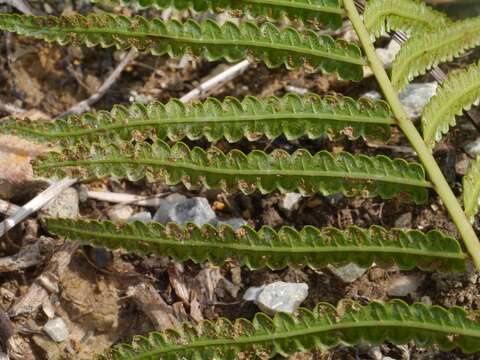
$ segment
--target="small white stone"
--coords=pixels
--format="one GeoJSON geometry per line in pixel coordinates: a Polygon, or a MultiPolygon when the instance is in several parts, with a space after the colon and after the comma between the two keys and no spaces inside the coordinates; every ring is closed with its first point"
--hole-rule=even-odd
{"type": "MultiPolygon", "coordinates": [[[[410,118],[415,119],[420,117],[422,113],[424,108],[431,98],[435,95],[438,84],[435,81],[430,83],[414,83],[407,85],[402,93],[400,93],[400,100],[407,114],[410,118]]],[[[381,94],[376,91],[371,91],[364,94],[363,97],[369,98],[373,100],[378,100],[382,98],[381,94]]]]}
{"type": "Polygon", "coordinates": [[[414,275],[400,275],[391,279],[388,285],[387,292],[389,296],[404,297],[410,294],[414,294],[423,281],[423,277],[414,275]]]}
{"type": "Polygon", "coordinates": [[[405,110],[410,118],[415,119],[420,117],[422,113],[424,108],[431,98],[435,95],[438,84],[439,83],[433,82],[429,83],[413,83],[406,86],[404,90],[400,94],[400,100],[405,110]]]}
{"type": "Polygon", "coordinates": [[[245,292],[243,296],[243,299],[247,301],[256,301],[257,298],[260,293],[265,287],[265,285],[258,287],[249,287],[245,292]]]}
{"type": "Polygon", "coordinates": [[[475,158],[479,153],[480,155],[480,138],[479,138],[474,141],[464,146],[465,151],[473,158],[475,158]]]}
{"type": "Polygon", "coordinates": [[[108,217],[114,222],[124,222],[131,217],[134,211],[132,207],[127,205],[116,205],[109,209],[107,212],[108,217]]]}
{"type": "Polygon", "coordinates": [[[291,193],[286,193],[282,198],[279,205],[281,209],[286,210],[284,211],[290,212],[298,208],[300,200],[301,200],[303,196],[299,193],[289,192],[291,193]]]}
{"type": "Polygon", "coordinates": [[[145,211],[134,214],[127,219],[127,223],[131,223],[135,221],[140,221],[146,223],[148,223],[152,221],[152,216],[150,212],[145,211]]]}
{"type": "Polygon", "coordinates": [[[69,332],[67,327],[65,323],[62,318],[57,317],[57,318],[50,320],[44,325],[43,329],[45,333],[51,337],[54,341],[58,342],[62,342],[68,339],[69,335],[69,332]]]}
{"type": "Polygon", "coordinates": [[[396,41],[392,40],[387,46],[386,48],[380,48],[376,49],[376,52],[378,57],[381,61],[383,64],[385,68],[390,68],[395,58],[399,51],[400,51],[401,47],[396,41]]]}
{"type": "Polygon", "coordinates": [[[254,301],[262,311],[272,314],[277,312],[294,313],[305,299],[308,295],[308,285],[305,283],[290,283],[279,281],[259,287],[250,287],[245,293],[243,297],[245,300],[254,301]]]}
{"type": "Polygon", "coordinates": [[[56,217],[74,219],[78,218],[79,212],[79,196],[77,191],[73,188],[67,188],[57,197],[47,204],[41,211],[44,215],[52,217],[56,217]]]}

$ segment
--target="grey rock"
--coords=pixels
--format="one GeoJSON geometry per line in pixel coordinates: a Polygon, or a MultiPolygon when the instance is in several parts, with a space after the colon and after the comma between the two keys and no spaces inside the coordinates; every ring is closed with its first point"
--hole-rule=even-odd
{"type": "Polygon", "coordinates": [[[231,219],[221,220],[215,219],[211,221],[211,224],[215,226],[225,225],[229,225],[230,226],[235,230],[237,230],[244,225],[248,224],[247,223],[243,218],[229,218],[231,219]]]}
{"type": "MultiPolygon", "coordinates": [[[[402,93],[400,93],[400,100],[407,114],[410,118],[415,119],[420,117],[424,108],[432,96],[433,97],[435,95],[438,84],[435,81],[430,83],[415,83],[407,85],[402,93]]],[[[382,98],[381,94],[376,91],[371,91],[364,94],[363,97],[369,98],[373,100],[378,100],[382,98]]]]}
{"type": "Polygon", "coordinates": [[[114,222],[124,222],[131,217],[134,211],[134,210],[131,206],[125,205],[115,205],[107,210],[107,214],[110,219],[114,222]]]}
{"type": "Polygon", "coordinates": [[[480,155],[480,138],[479,138],[474,141],[464,146],[464,148],[468,155],[469,155],[473,158],[475,158],[479,153],[480,155]]]}
{"type": "Polygon", "coordinates": [[[217,216],[209,204],[207,199],[199,197],[189,198],[179,194],[173,194],[164,199],[164,200],[153,217],[153,220],[162,223],[174,222],[180,225],[184,225],[188,222],[192,222],[199,226],[212,222],[217,216]]]}
{"type": "Polygon", "coordinates": [[[50,336],[54,341],[58,342],[62,342],[68,339],[69,335],[69,331],[65,323],[62,318],[58,317],[48,321],[44,326],[43,329],[46,334],[50,336]]]}
{"type": "Polygon", "coordinates": [[[408,296],[410,294],[415,294],[418,288],[421,284],[423,280],[423,277],[414,275],[400,275],[391,279],[387,287],[387,294],[391,296],[402,297],[408,296]]]}
{"type": "Polygon", "coordinates": [[[383,355],[379,346],[375,346],[371,348],[370,348],[368,352],[368,355],[374,360],[382,360],[383,356],[383,355]]]}
{"type": "Polygon", "coordinates": [[[435,95],[438,84],[435,81],[430,83],[415,83],[407,85],[403,92],[400,95],[400,100],[409,117],[415,119],[420,117],[422,113],[424,108],[431,98],[435,95]]]}
{"type": "Polygon", "coordinates": [[[350,263],[340,267],[336,267],[332,265],[327,266],[330,271],[337,277],[345,283],[352,283],[363,275],[367,269],[360,267],[354,263],[350,263]]]}
{"type": "Polygon", "coordinates": [[[290,193],[286,193],[282,198],[279,204],[279,205],[281,209],[287,211],[285,212],[290,212],[296,210],[298,207],[301,200],[303,196],[299,193],[291,192],[290,193]]]}
{"type": "Polygon", "coordinates": [[[140,221],[146,223],[148,223],[152,221],[152,217],[151,213],[147,211],[143,211],[135,214],[131,216],[127,219],[127,223],[131,223],[135,221],[140,221]]]}
{"type": "Polygon", "coordinates": [[[256,300],[265,287],[265,285],[263,285],[259,287],[249,287],[245,292],[243,296],[243,299],[247,301],[256,301],[256,300]]]}
{"type": "Polygon", "coordinates": [[[400,50],[401,47],[396,41],[392,40],[387,46],[386,48],[380,48],[376,49],[376,52],[378,57],[381,61],[383,64],[385,68],[390,68],[393,62],[393,61],[400,50]]]}
{"type": "Polygon", "coordinates": [[[68,188],[48,204],[42,209],[42,214],[47,216],[54,217],[66,218],[75,219],[79,216],[79,199],[78,192],[73,188],[68,188]]]}
{"type": "Polygon", "coordinates": [[[411,228],[412,226],[412,213],[408,212],[410,213],[405,213],[399,216],[395,221],[394,226],[397,228],[411,228]]]}
{"type": "Polygon", "coordinates": [[[246,300],[254,301],[262,311],[272,314],[279,312],[294,313],[305,299],[308,295],[308,285],[305,283],[289,283],[281,281],[278,281],[273,283],[259,287],[246,289],[247,290],[243,298],[246,300]]]}

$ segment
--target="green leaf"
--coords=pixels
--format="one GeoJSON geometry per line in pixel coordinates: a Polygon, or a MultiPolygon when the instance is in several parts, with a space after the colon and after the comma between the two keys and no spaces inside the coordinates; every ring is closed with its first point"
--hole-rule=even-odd
{"type": "Polygon", "coordinates": [[[182,1],[174,0],[113,0],[114,3],[134,4],[143,7],[150,7],[154,6],[161,9],[170,8],[175,8],[178,10],[192,9],[198,12],[202,12],[210,10],[220,12],[226,10],[233,10],[230,12],[237,16],[239,11],[250,14],[253,16],[265,16],[271,19],[277,19],[286,16],[293,19],[298,19],[310,22],[319,22],[331,28],[339,28],[342,24],[342,18],[343,10],[339,0],[244,0],[240,1],[236,0],[186,0],[182,1]]]}
{"type": "Polygon", "coordinates": [[[448,133],[449,127],[456,125],[456,115],[461,115],[464,110],[469,110],[474,105],[478,105],[480,98],[480,64],[472,65],[465,70],[454,71],[449,73],[448,77],[437,90],[436,94],[425,107],[422,118],[423,137],[425,142],[430,148],[434,147],[436,142],[440,141],[442,135],[448,133]]]}
{"type": "Polygon", "coordinates": [[[369,157],[364,155],[352,155],[346,152],[333,155],[323,150],[312,156],[307,150],[298,150],[291,155],[282,150],[275,150],[269,155],[256,149],[247,155],[236,149],[226,154],[216,148],[206,150],[196,147],[191,150],[183,143],[176,143],[172,148],[160,140],[152,145],[145,143],[133,145],[122,143],[118,145],[96,145],[91,148],[81,149],[66,149],[61,153],[52,152],[34,164],[37,174],[49,176],[54,175],[61,177],[67,176],[80,177],[88,176],[99,177],[109,175],[129,179],[134,181],[147,177],[150,181],[164,179],[167,184],[172,185],[182,182],[187,186],[198,185],[230,191],[238,189],[247,194],[259,189],[262,193],[269,193],[278,189],[283,192],[297,191],[306,194],[320,193],[326,195],[341,192],[347,196],[357,196],[372,197],[377,195],[388,199],[400,193],[409,195],[415,202],[420,203],[426,200],[430,183],[426,181],[423,167],[415,163],[408,163],[402,159],[392,160],[384,156],[369,157]]]}
{"type": "Polygon", "coordinates": [[[192,20],[182,23],[175,20],[164,21],[159,19],[148,20],[140,16],[130,17],[106,14],[90,14],[86,16],[79,15],[55,17],[51,16],[30,16],[11,14],[0,14],[0,29],[38,38],[51,42],[55,41],[61,44],[66,44],[71,42],[95,46],[110,47],[115,46],[120,49],[135,48],[141,50],[148,50],[155,55],[167,54],[176,57],[189,53],[203,57],[211,61],[223,58],[233,63],[251,56],[264,61],[268,67],[278,67],[283,64],[289,69],[295,69],[305,65],[313,70],[319,69],[325,73],[337,73],[342,79],[362,81],[364,60],[358,47],[340,40],[336,41],[328,35],[319,35],[310,30],[305,30],[302,34],[290,27],[280,30],[272,23],[266,22],[259,28],[254,22],[243,21],[238,26],[230,21],[221,26],[210,20],[206,20],[200,24],[192,20]]]}
{"type": "Polygon", "coordinates": [[[469,169],[463,178],[463,192],[464,206],[465,212],[470,221],[473,223],[475,215],[477,214],[480,201],[480,157],[477,157],[470,165],[469,169]]]}
{"type": "Polygon", "coordinates": [[[432,30],[444,28],[451,25],[452,21],[444,14],[434,10],[421,1],[409,0],[371,0],[366,3],[364,14],[364,22],[367,29],[375,39],[392,31],[396,31],[400,30],[414,35],[432,31],[432,30]]]}
{"type": "Polygon", "coordinates": [[[407,83],[417,76],[424,74],[430,69],[446,61],[450,61],[466,52],[466,50],[480,45],[480,18],[472,18],[466,20],[455,22],[447,27],[430,32],[423,33],[409,39],[402,47],[394,61],[392,67],[392,83],[397,91],[401,91],[407,83]]]}
{"type": "Polygon", "coordinates": [[[448,310],[438,306],[428,306],[422,303],[408,304],[398,299],[387,303],[375,302],[363,305],[350,301],[341,301],[337,308],[325,303],[318,304],[313,310],[299,309],[297,316],[280,313],[271,318],[262,313],[258,313],[251,322],[245,319],[238,319],[233,323],[223,317],[214,322],[204,321],[196,326],[189,324],[177,329],[151,333],[148,337],[137,337],[131,345],[121,345],[108,354],[106,358],[114,360],[157,359],[189,359],[208,360],[212,359],[233,360],[240,354],[245,359],[272,358],[277,355],[286,357],[297,351],[306,351],[316,348],[324,350],[340,345],[355,345],[363,342],[374,345],[387,341],[397,344],[405,344],[412,340],[421,347],[436,345],[445,352],[458,347],[466,353],[480,352],[480,323],[458,306],[448,310]]]}
{"type": "Polygon", "coordinates": [[[230,97],[221,102],[212,97],[203,103],[185,105],[175,98],[166,104],[154,103],[147,106],[136,104],[127,108],[123,106],[115,106],[111,112],[100,111],[97,115],[87,114],[54,121],[22,120],[11,119],[2,123],[1,133],[8,133],[34,140],[41,143],[48,142],[65,146],[80,144],[87,146],[108,138],[113,139],[118,136],[124,141],[152,138],[168,139],[176,141],[186,138],[196,140],[204,136],[210,141],[216,141],[224,137],[230,142],[237,142],[244,136],[253,141],[264,135],[271,140],[283,134],[290,141],[306,135],[309,139],[316,139],[325,133],[333,138],[343,134],[353,139],[361,137],[386,141],[390,136],[390,125],[395,123],[386,102],[373,102],[364,98],[357,102],[350,98],[339,96],[330,96],[322,98],[312,93],[301,97],[291,93],[282,98],[272,97],[262,100],[248,95],[242,102],[230,97]]]}
{"type": "Polygon", "coordinates": [[[308,266],[316,270],[329,264],[341,265],[352,261],[363,267],[370,267],[373,262],[387,266],[396,263],[402,270],[409,270],[417,266],[424,270],[465,270],[464,261],[466,257],[457,241],[436,231],[432,231],[426,234],[419,231],[387,230],[377,226],[366,229],[351,226],[345,230],[330,228],[318,229],[312,226],[304,227],[300,232],[290,227],[283,227],[277,232],[271,228],[264,226],[258,232],[246,225],[235,231],[229,226],[221,226],[218,230],[208,224],[200,228],[192,224],[182,228],[175,224],[162,225],[157,223],[146,224],[139,222],[131,224],[116,225],[108,221],[104,222],[50,218],[46,221],[49,232],[85,244],[137,252],[144,254],[154,254],[170,256],[179,261],[192,260],[197,263],[208,261],[220,266],[231,257],[251,269],[266,267],[275,270],[282,269],[288,266],[308,266]]]}

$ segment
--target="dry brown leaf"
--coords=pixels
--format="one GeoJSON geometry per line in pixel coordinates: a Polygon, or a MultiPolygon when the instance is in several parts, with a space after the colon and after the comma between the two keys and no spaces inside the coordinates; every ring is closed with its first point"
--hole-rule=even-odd
{"type": "Polygon", "coordinates": [[[47,147],[42,145],[36,144],[12,135],[0,135],[0,179],[17,184],[29,180],[33,177],[33,170],[30,162],[32,160],[48,151],[47,147]]]}

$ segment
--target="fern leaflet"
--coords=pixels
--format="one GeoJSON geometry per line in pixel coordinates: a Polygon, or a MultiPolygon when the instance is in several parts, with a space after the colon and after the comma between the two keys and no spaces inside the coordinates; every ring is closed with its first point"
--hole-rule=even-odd
{"type": "Polygon", "coordinates": [[[123,106],[115,106],[111,112],[101,111],[98,115],[87,114],[54,121],[30,121],[13,119],[3,123],[0,132],[28,138],[42,143],[47,142],[70,146],[81,144],[85,146],[91,145],[99,140],[118,136],[124,141],[135,139],[157,138],[177,141],[186,137],[192,141],[204,136],[210,141],[216,141],[224,137],[230,142],[237,142],[244,136],[253,141],[264,135],[271,140],[284,134],[288,140],[293,140],[305,135],[312,139],[318,139],[323,133],[333,137],[344,134],[351,138],[363,137],[387,141],[390,136],[390,125],[395,124],[387,103],[362,99],[357,102],[350,98],[339,96],[320,97],[314,94],[309,94],[301,97],[293,94],[288,94],[282,98],[272,97],[260,100],[254,97],[248,96],[241,102],[231,97],[221,102],[213,98],[199,104],[185,105],[175,99],[166,104],[154,103],[147,106],[136,104],[127,108],[123,106]]]}
{"type": "Polygon", "coordinates": [[[114,0],[115,3],[134,4],[143,7],[149,7],[154,6],[161,9],[169,8],[171,7],[180,10],[192,9],[198,12],[202,12],[210,10],[220,12],[220,11],[229,10],[235,15],[240,11],[251,14],[253,16],[265,16],[271,19],[277,19],[283,16],[304,21],[319,22],[331,28],[339,28],[342,24],[342,17],[343,11],[339,0],[244,0],[240,1],[236,0],[188,0],[184,1],[172,0],[114,0]]]}
{"type": "Polygon", "coordinates": [[[175,224],[163,225],[156,223],[145,224],[138,222],[132,224],[116,225],[111,222],[83,221],[64,219],[47,219],[47,227],[50,232],[68,239],[91,245],[137,252],[144,254],[158,254],[170,256],[180,261],[192,260],[198,263],[208,261],[220,266],[231,257],[251,269],[266,267],[276,270],[291,266],[308,266],[316,270],[329,264],[341,264],[352,262],[368,268],[373,263],[388,265],[395,263],[402,269],[409,270],[416,266],[425,270],[463,270],[465,256],[456,240],[434,231],[425,234],[419,231],[386,230],[376,225],[366,230],[354,226],[342,231],[334,228],[318,229],[312,226],[306,226],[300,232],[290,227],[284,227],[277,232],[271,228],[264,226],[258,232],[246,225],[235,232],[230,226],[221,226],[218,230],[208,224],[199,229],[193,223],[183,228],[175,224]]]}
{"type": "Polygon", "coordinates": [[[392,67],[392,83],[397,91],[403,90],[405,85],[415,77],[426,73],[426,71],[445,61],[450,61],[454,58],[461,55],[468,49],[478,46],[480,43],[480,18],[474,18],[456,22],[445,28],[438,29],[432,32],[425,32],[409,39],[402,47],[394,61],[392,67]]]}
{"type": "Polygon", "coordinates": [[[373,37],[377,38],[390,32],[401,30],[411,34],[417,34],[443,28],[450,26],[451,22],[445,14],[438,12],[427,6],[422,1],[406,0],[371,0],[365,5],[364,18],[365,26],[373,37]]]}
{"type": "Polygon", "coordinates": [[[462,114],[463,110],[469,110],[474,104],[478,104],[480,100],[480,64],[471,66],[466,70],[461,70],[450,73],[446,81],[437,89],[437,93],[430,101],[425,108],[422,118],[423,137],[426,144],[431,148],[442,138],[442,135],[447,133],[450,126],[455,126],[456,123],[455,116],[462,114]]]}
{"type": "Polygon", "coordinates": [[[465,212],[467,216],[472,223],[474,222],[474,218],[478,210],[480,202],[480,157],[477,157],[470,165],[469,169],[463,178],[463,192],[464,206],[465,212]]]}
{"type": "Polygon", "coordinates": [[[423,346],[438,345],[442,350],[447,351],[457,347],[469,354],[480,350],[480,323],[458,306],[449,310],[436,306],[428,306],[422,303],[407,304],[399,299],[386,303],[374,302],[364,305],[349,301],[341,301],[337,308],[325,303],[318,304],[313,310],[300,309],[295,316],[283,313],[276,314],[273,319],[262,313],[257,314],[251,322],[245,319],[238,319],[233,323],[223,317],[214,322],[205,321],[196,326],[186,324],[178,329],[152,333],[147,337],[137,337],[132,345],[123,345],[116,348],[109,356],[115,360],[154,359],[217,359],[234,360],[240,353],[245,358],[271,358],[278,354],[286,357],[297,351],[305,351],[315,348],[323,350],[342,344],[353,345],[363,342],[371,344],[379,344],[387,340],[397,344],[404,344],[411,340],[423,346]]]}
{"type": "Polygon", "coordinates": [[[226,154],[216,148],[206,150],[196,147],[191,150],[183,143],[176,143],[172,148],[160,140],[151,145],[147,143],[131,145],[125,143],[94,146],[86,149],[66,149],[60,153],[52,152],[34,164],[34,168],[38,174],[48,176],[55,175],[61,177],[69,176],[78,177],[92,176],[97,177],[110,175],[135,181],[146,177],[150,180],[164,179],[168,185],[173,185],[182,182],[186,185],[202,185],[227,191],[238,189],[247,194],[251,193],[257,189],[264,193],[269,193],[278,189],[284,192],[298,191],[307,194],[321,193],[325,195],[341,192],[348,196],[361,196],[370,197],[378,195],[387,199],[399,193],[409,194],[414,201],[420,203],[426,200],[430,183],[425,180],[425,174],[422,166],[415,163],[408,163],[402,159],[392,160],[384,156],[369,157],[364,155],[352,155],[348,153],[331,154],[323,150],[312,156],[307,150],[298,150],[291,155],[282,150],[275,150],[269,155],[256,149],[247,155],[236,149],[226,154]]]}
{"type": "Polygon", "coordinates": [[[360,50],[355,44],[349,44],[341,40],[336,41],[330,36],[317,34],[309,29],[302,34],[290,27],[280,30],[272,23],[266,22],[259,28],[255,23],[246,21],[238,26],[231,22],[226,22],[222,27],[209,19],[200,24],[192,20],[182,23],[175,20],[164,21],[159,19],[148,20],[140,16],[128,17],[106,14],[90,14],[86,16],[77,15],[57,17],[51,16],[24,16],[9,14],[0,14],[0,29],[59,43],[64,44],[72,42],[95,46],[109,47],[114,46],[123,49],[135,47],[140,50],[148,50],[155,55],[167,54],[173,57],[189,53],[204,57],[211,61],[223,58],[231,62],[242,60],[249,56],[262,60],[270,67],[277,67],[283,64],[290,70],[305,65],[313,70],[320,70],[326,73],[337,73],[341,78],[359,81],[363,79],[363,67],[365,63],[360,50]]]}

